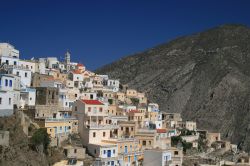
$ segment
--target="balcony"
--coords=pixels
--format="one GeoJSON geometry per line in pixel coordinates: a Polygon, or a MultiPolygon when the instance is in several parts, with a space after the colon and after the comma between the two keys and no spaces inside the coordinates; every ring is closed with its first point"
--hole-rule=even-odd
{"type": "Polygon", "coordinates": [[[86,127],[89,129],[107,129],[110,130],[117,129],[120,127],[117,125],[111,125],[107,124],[105,125],[99,124],[101,125],[95,124],[91,124],[86,127]]]}
{"type": "Polygon", "coordinates": [[[124,153],[126,152],[122,153],[119,154],[123,156],[123,157],[128,156],[137,156],[142,155],[145,153],[142,151],[134,151],[130,152],[124,153]]]}
{"type": "Polygon", "coordinates": [[[64,118],[60,119],[56,118],[47,118],[45,119],[45,123],[48,122],[64,122],[72,120],[78,120],[75,118],[64,118]]]}

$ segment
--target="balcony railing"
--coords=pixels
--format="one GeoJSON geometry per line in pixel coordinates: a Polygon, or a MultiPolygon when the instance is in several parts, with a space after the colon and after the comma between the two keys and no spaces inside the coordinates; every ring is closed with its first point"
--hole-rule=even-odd
{"type": "Polygon", "coordinates": [[[95,124],[91,124],[87,126],[89,129],[110,129],[110,130],[114,129],[118,129],[120,127],[117,125],[111,125],[107,124],[105,125],[99,124],[101,125],[95,124]]]}
{"type": "Polygon", "coordinates": [[[47,118],[46,117],[45,122],[63,122],[71,120],[78,120],[75,118],[61,118],[63,119],[55,118],[47,118]]]}

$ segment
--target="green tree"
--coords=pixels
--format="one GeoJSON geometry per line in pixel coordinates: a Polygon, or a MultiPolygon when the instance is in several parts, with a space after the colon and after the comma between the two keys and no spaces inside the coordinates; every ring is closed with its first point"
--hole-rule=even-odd
{"type": "Polygon", "coordinates": [[[35,147],[38,152],[41,151],[39,147],[43,146],[42,147],[42,152],[46,152],[49,144],[50,142],[50,138],[45,128],[41,128],[37,130],[36,130],[32,136],[31,138],[31,142],[34,147],[35,147]]]}
{"type": "Polygon", "coordinates": [[[139,99],[137,98],[132,98],[130,99],[133,105],[138,105],[139,103],[139,99]]]}

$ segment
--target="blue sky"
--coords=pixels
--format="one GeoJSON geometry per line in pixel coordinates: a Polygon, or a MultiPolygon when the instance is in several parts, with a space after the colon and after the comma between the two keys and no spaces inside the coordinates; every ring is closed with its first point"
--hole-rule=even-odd
{"type": "Polygon", "coordinates": [[[250,26],[250,0],[146,0],[35,0],[1,0],[0,5],[0,13],[1,17],[0,30],[0,42],[8,42],[14,45],[20,52],[21,58],[28,59],[32,57],[39,57],[52,56],[63,57],[66,50],[70,51],[74,61],[83,63],[92,70],[119,59],[124,56],[143,51],[154,46],[168,41],[177,37],[202,31],[218,25],[229,23],[238,23],[250,26]]]}

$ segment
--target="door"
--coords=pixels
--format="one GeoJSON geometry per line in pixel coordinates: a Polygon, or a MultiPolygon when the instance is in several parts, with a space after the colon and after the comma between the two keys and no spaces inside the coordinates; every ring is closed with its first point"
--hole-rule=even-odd
{"type": "Polygon", "coordinates": [[[107,157],[111,157],[111,150],[108,150],[107,153],[107,157]]]}
{"type": "Polygon", "coordinates": [[[124,151],[125,149],[125,153],[129,152],[128,151],[128,147],[126,145],[124,151]]]}

